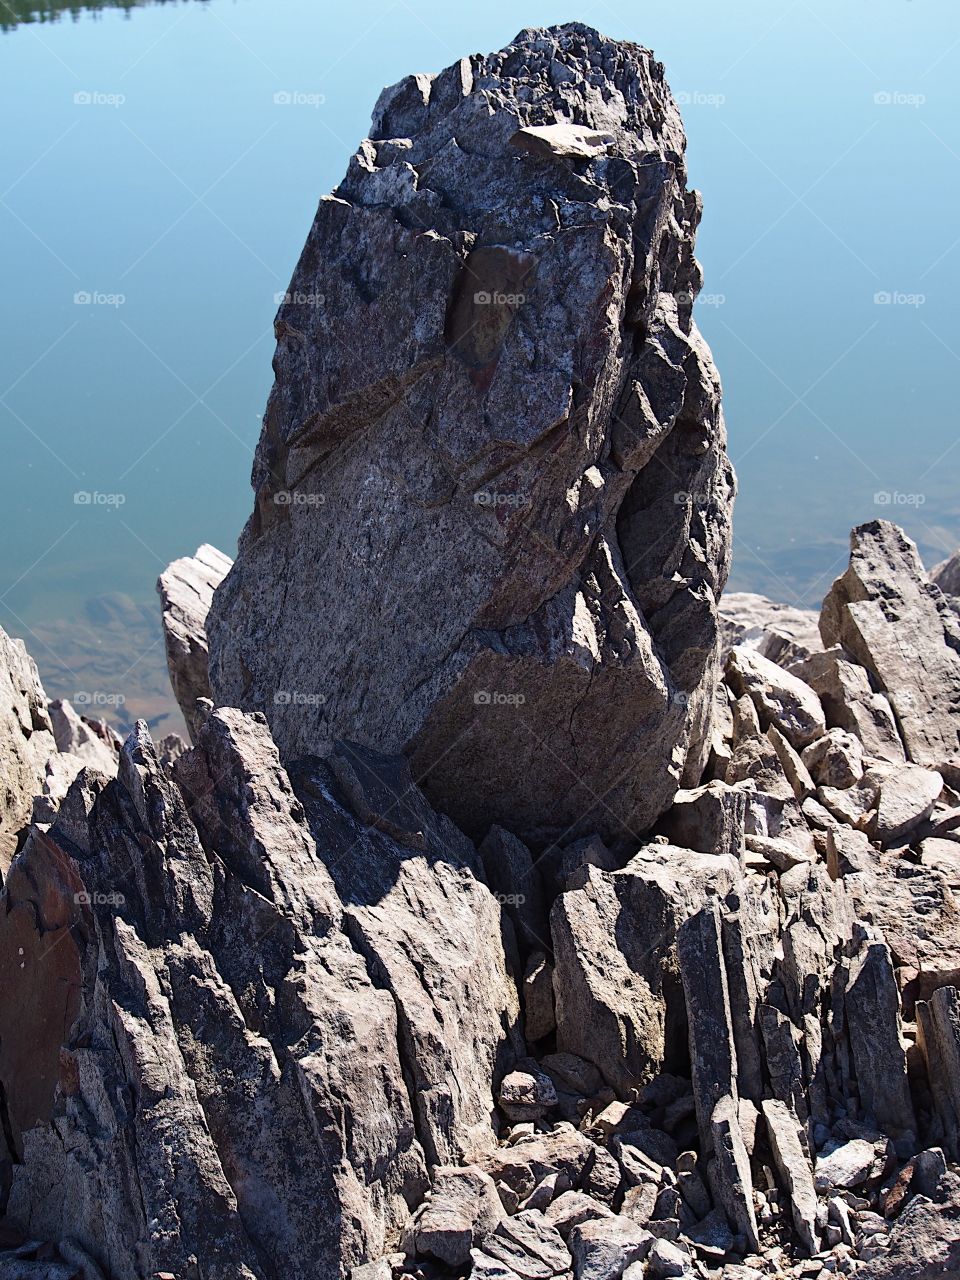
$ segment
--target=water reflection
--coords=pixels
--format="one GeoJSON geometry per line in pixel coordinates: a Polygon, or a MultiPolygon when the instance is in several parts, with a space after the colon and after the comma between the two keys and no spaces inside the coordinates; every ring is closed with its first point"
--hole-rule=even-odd
{"type": "Polygon", "coordinates": [[[39,2],[35,0],[0,0],[0,30],[9,31],[23,24],[56,22],[66,15],[76,19],[86,12],[98,12],[106,10],[123,10],[129,15],[131,10],[159,4],[177,4],[185,0],[86,0],[82,3],[77,3],[73,0],[39,2]]]}

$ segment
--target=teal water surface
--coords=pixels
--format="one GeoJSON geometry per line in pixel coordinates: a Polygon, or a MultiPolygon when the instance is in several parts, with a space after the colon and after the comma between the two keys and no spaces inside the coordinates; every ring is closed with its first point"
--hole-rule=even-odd
{"type": "Polygon", "coordinates": [[[120,720],[145,713],[161,725],[168,706],[153,584],[162,566],[207,540],[230,552],[250,508],[249,471],[271,375],[275,297],[285,289],[320,196],[339,181],[381,87],[414,70],[436,71],[463,53],[501,47],[520,27],[577,19],[653,47],[665,62],[689,129],[691,175],[706,203],[698,250],[707,278],[697,314],[723,373],[732,453],[740,475],[733,586],[815,603],[842,566],[850,524],[882,514],[900,520],[932,560],[960,543],[957,298],[960,294],[960,11],[953,0],[830,0],[630,3],[584,0],[575,11],[539,0],[464,7],[432,0],[362,0],[336,7],[305,0],[204,0],[82,5],[0,0],[0,97],[4,113],[0,197],[3,261],[0,431],[3,447],[0,625],[27,640],[50,692],[86,698],[120,720]]]}

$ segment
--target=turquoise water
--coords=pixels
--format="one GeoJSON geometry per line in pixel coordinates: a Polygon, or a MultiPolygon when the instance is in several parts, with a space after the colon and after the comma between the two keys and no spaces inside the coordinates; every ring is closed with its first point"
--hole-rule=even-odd
{"type": "Polygon", "coordinates": [[[502,46],[519,28],[576,18],[655,48],[682,103],[690,139],[690,170],[707,206],[698,248],[707,278],[698,316],[723,374],[732,451],[740,476],[734,585],[792,600],[818,601],[842,564],[849,525],[881,513],[899,519],[933,559],[960,543],[958,414],[960,238],[960,14],[953,0],[856,0],[848,4],[689,0],[683,5],[582,2],[575,12],[536,0],[522,10],[501,0],[466,8],[428,0],[362,0],[336,8],[298,0],[211,0],[116,6],[34,5],[0,3],[0,96],[4,113],[0,198],[3,262],[0,433],[3,442],[0,625],[27,640],[53,693],[127,694],[126,714],[162,715],[168,706],[152,583],[165,563],[209,540],[229,552],[250,508],[249,469],[269,382],[275,295],[285,288],[319,198],[339,180],[381,87],[414,70],[437,70],[465,52],[502,46]],[[17,24],[29,10],[54,19],[58,20],[17,24]]]}

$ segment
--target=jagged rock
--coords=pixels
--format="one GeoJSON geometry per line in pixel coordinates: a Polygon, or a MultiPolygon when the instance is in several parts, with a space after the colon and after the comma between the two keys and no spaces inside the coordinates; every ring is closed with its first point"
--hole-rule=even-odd
{"type": "Polygon", "coordinates": [[[722,598],[720,609],[724,651],[742,643],[756,649],[762,656],[779,665],[786,666],[822,649],[817,612],[777,603],[761,595],[747,592],[726,592],[722,598]]]}
{"type": "Polygon", "coordinates": [[[554,1174],[564,1174],[573,1189],[580,1189],[596,1161],[601,1149],[588,1138],[570,1125],[555,1127],[551,1132],[526,1139],[514,1146],[497,1148],[479,1162],[498,1185],[503,1184],[515,1192],[520,1201],[526,1199],[543,1179],[554,1174]]]}
{"type": "Polygon", "coordinates": [[[833,1189],[852,1189],[862,1186],[872,1175],[876,1161],[875,1145],[863,1139],[853,1139],[821,1154],[816,1160],[814,1180],[817,1190],[822,1191],[833,1189]]]}
{"type": "Polygon", "coordinates": [[[808,746],[803,753],[803,762],[818,785],[840,789],[854,786],[863,775],[864,769],[862,744],[858,738],[842,729],[830,728],[825,735],[808,746]]]}
{"type": "Polygon", "coordinates": [[[929,572],[930,579],[945,595],[960,596],[960,549],[952,554],[953,555],[934,566],[929,572]]]}
{"type": "Polygon", "coordinates": [[[623,1214],[591,1219],[573,1227],[568,1238],[575,1280],[617,1280],[631,1264],[646,1258],[654,1241],[653,1235],[623,1214]]]}
{"type": "Polygon", "coordinates": [[[905,760],[904,748],[887,695],[872,689],[868,672],[850,659],[842,647],[838,645],[813,655],[790,668],[791,672],[813,688],[820,698],[828,726],[849,732],[859,739],[867,756],[896,763],[905,760]]]}
{"type": "Polygon", "coordinates": [[[943,986],[932,993],[928,1001],[916,1005],[918,1040],[927,1069],[927,1074],[944,1144],[952,1159],[960,1159],[960,994],[956,986],[943,986]]]}
{"type": "Polygon", "coordinates": [[[646,1274],[653,1280],[663,1280],[695,1274],[692,1268],[692,1258],[686,1246],[664,1240],[657,1240],[650,1251],[646,1274]]]}
{"type": "Polygon", "coordinates": [[[890,699],[909,760],[931,768],[957,752],[960,719],[960,644],[955,617],[945,605],[942,594],[927,578],[913,542],[898,527],[886,521],[874,521],[857,527],[851,534],[851,556],[848,571],[836,581],[824,601],[820,626],[825,645],[840,644],[860,663],[870,671],[890,699]]]}
{"type": "Polygon", "coordinates": [[[567,892],[557,899],[550,915],[554,943],[558,1047],[593,1062],[621,1095],[654,1077],[672,1057],[686,1057],[683,993],[671,958],[679,926],[714,895],[723,896],[744,876],[739,863],[731,857],[702,854],[666,845],[646,845],[622,870],[610,873],[589,869],[583,888],[567,892]]]}
{"type": "Polygon", "coordinates": [[[926,838],[920,844],[921,863],[924,867],[932,869],[942,875],[954,897],[960,894],[960,844],[951,839],[935,838],[926,838]]]}
{"type": "Polygon", "coordinates": [[[504,1215],[495,1185],[489,1175],[472,1165],[458,1168],[440,1168],[435,1171],[432,1195],[418,1215],[415,1226],[415,1241],[418,1254],[434,1257],[454,1267],[467,1262],[470,1257],[470,1250],[499,1225],[504,1215]]]}
{"type": "Polygon", "coordinates": [[[527,1058],[518,1062],[513,1070],[505,1076],[501,1083],[497,1099],[499,1107],[510,1120],[515,1122],[536,1121],[557,1104],[557,1094],[550,1076],[539,1068],[538,1064],[532,1059],[527,1058]]]}
{"type": "Polygon", "coordinates": [[[683,128],[657,62],[637,45],[612,42],[579,24],[521,33],[507,49],[386,90],[344,182],[323,201],[277,321],[276,378],[255,463],[256,508],[210,613],[211,677],[219,701],[265,711],[284,758],[326,750],[337,737],[409,754],[433,801],[473,835],[500,821],[522,838],[645,831],[705,762],[717,660],[717,599],[727,574],[732,473],[726,458],[718,376],[690,312],[701,278],[691,250],[701,202],[686,186],[683,128]],[[612,139],[575,161],[544,149],[543,130],[572,124],[612,139]],[[274,703],[278,686],[314,699],[294,708],[274,703]],[[298,304],[306,294],[325,298],[323,308],[298,304]]]}
{"type": "Polygon", "coordinates": [[[817,1225],[817,1198],[811,1169],[804,1147],[804,1135],[798,1120],[782,1101],[766,1099],[761,1104],[767,1132],[778,1171],[783,1181],[790,1199],[794,1229],[803,1249],[811,1256],[819,1251],[817,1225]]]}
{"type": "Polygon", "coordinates": [[[564,1241],[540,1211],[526,1210],[511,1217],[505,1217],[495,1231],[485,1237],[482,1246],[484,1252],[511,1268],[526,1280],[547,1280],[567,1274],[570,1267],[570,1254],[564,1241]]]}
{"type": "Polygon", "coordinates": [[[742,1234],[752,1250],[758,1249],[758,1232],[753,1203],[750,1163],[739,1121],[739,1110],[734,1096],[728,1095],[719,1100],[711,1116],[711,1146],[716,1158],[714,1180],[719,1202],[733,1228],[742,1234]]]}
{"type": "Polygon", "coordinates": [[[948,1175],[945,1187],[935,1200],[919,1195],[904,1210],[890,1234],[885,1253],[857,1270],[857,1276],[863,1280],[960,1280],[960,1180],[954,1175],[948,1175]]]}
{"type": "Polygon", "coordinates": [[[722,947],[720,911],[714,902],[685,920],[677,930],[677,958],[683,987],[689,1034],[689,1044],[694,1096],[702,1149],[709,1155],[712,1147],[712,1119],[716,1105],[724,1097],[736,1094],[737,1064],[729,997],[722,947]]]}
{"type": "Polygon", "coordinates": [[[164,772],[143,726],[124,745],[117,780],[108,783],[81,772],[49,833],[33,831],[6,884],[0,928],[0,963],[22,977],[0,1004],[0,1074],[15,1151],[7,1213],[48,1238],[72,1239],[118,1280],[164,1271],[183,1274],[191,1257],[211,1280],[268,1279],[264,1258],[283,1257],[286,1268],[306,1274],[319,1267],[330,1275],[380,1253],[424,1185],[424,1167],[398,1050],[397,1010],[389,992],[376,989],[343,933],[340,904],[263,723],[226,710],[209,716],[183,778],[216,780],[216,791],[189,789],[190,807],[164,772]]]}
{"type": "Polygon", "coordinates": [[[40,683],[36,665],[28,654],[22,641],[12,639],[0,628],[0,872],[5,872],[17,848],[22,831],[30,821],[34,796],[41,791],[46,761],[58,751],[47,708],[47,700],[40,683]]]}
{"type": "Polygon", "coordinates": [[[838,825],[828,829],[826,834],[827,864],[830,877],[835,879],[860,873],[870,873],[876,868],[878,854],[865,833],[838,825]]]}
{"type": "Polygon", "coordinates": [[[737,696],[749,695],[755,706],[763,730],[773,722],[796,749],[802,749],[824,733],[826,728],[824,713],[816,693],[801,680],[785,671],[746,646],[738,646],[731,650],[727,660],[726,679],[737,696]]]}
{"type": "Polygon", "coordinates": [[[594,1219],[613,1217],[613,1211],[604,1204],[581,1192],[567,1191],[558,1196],[544,1212],[547,1220],[558,1232],[565,1241],[574,1227],[594,1219]]]}
{"type": "Polygon", "coordinates": [[[877,764],[872,766],[865,777],[877,787],[879,794],[876,816],[871,825],[870,834],[884,847],[892,844],[914,829],[931,814],[943,788],[943,779],[939,773],[913,765],[884,766],[877,764]]]}
{"type": "Polygon", "coordinates": [[[907,1147],[916,1139],[916,1121],[907,1080],[906,1057],[900,1023],[900,1000],[889,946],[869,930],[864,929],[857,949],[849,961],[843,998],[852,1055],[861,1102],[865,1113],[886,1133],[907,1147]]]}
{"type": "Polygon", "coordinates": [[[90,720],[79,715],[67,699],[51,701],[48,709],[58,752],[74,755],[85,766],[89,766],[108,776],[115,776],[118,768],[118,753],[123,740],[103,721],[90,720]]]}
{"type": "Polygon", "coordinates": [[[502,934],[501,908],[485,884],[480,858],[473,846],[445,816],[434,813],[412,781],[407,763],[352,744],[338,744],[327,763],[303,760],[291,778],[344,908],[344,927],[376,980],[390,991],[397,1004],[405,1063],[412,1082],[420,1137],[431,1165],[476,1161],[494,1144],[493,1089],[524,1051],[520,1033],[518,992],[508,972],[502,934]],[[354,817],[342,799],[346,791],[353,796],[354,817]],[[383,832],[385,813],[396,836],[383,832]]]}
{"type": "MultiPolygon", "coordinates": [[[[767,731],[767,736],[775,750],[796,798],[801,803],[815,792],[815,784],[804,760],[780,731],[775,723],[771,723],[767,731]]],[[[818,746],[817,741],[805,750],[812,751],[818,746]]]]}
{"type": "Polygon", "coordinates": [[[720,781],[714,781],[698,788],[678,792],[671,807],[659,825],[659,830],[675,845],[704,853],[727,854],[739,859],[743,853],[746,800],[744,792],[720,781]]]}
{"type": "Polygon", "coordinates": [[[171,563],[158,579],[157,590],[161,598],[162,624],[168,668],[173,691],[194,741],[199,727],[196,699],[212,697],[208,667],[207,617],[215,590],[230,569],[233,561],[209,544],[202,544],[193,556],[180,558],[171,563]]]}

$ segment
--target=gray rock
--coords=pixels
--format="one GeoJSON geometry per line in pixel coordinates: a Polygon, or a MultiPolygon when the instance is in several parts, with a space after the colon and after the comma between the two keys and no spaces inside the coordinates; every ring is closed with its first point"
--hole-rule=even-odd
{"type": "Polygon", "coordinates": [[[858,738],[868,756],[896,763],[905,760],[904,748],[888,698],[873,688],[867,670],[853,661],[841,646],[837,645],[796,664],[789,669],[813,688],[820,698],[829,727],[845,730],[858,738]]]}
{"type": "Polygon", "coordinates": [[[818,1252],[819,1244],[817,1227],[818,1207],[811,1168],[804,1148],[805,1140],[802,1129],[796,1117],[783,1102],[776,1100],[763,1100],[761,1107],[776,1166],[790,1199],[793,1223],[800,1246],[810,1257],[818,1252]]]}
{"type": "Polygon", "coordinates": [[[457,1168],[439,1168],[434,1174],[432,1195],[418,1215],[415,1226],[415,1242],[418,1255],[437,1258],[453,1267],[469,1261],[471,1249],[500,1224],[504,1214],[494,1182],[484,1171],[472,1166],[457,1168]]]}
{"type": "Polygon", "coordinates": [[[854,1139],[829,1150],[816,1159],[814,1178],[815,1185],[818,1191],[827,1191],[831,1189],[854,1189],[863,1185],[872,1175],[876,1162],[876,1154],[873,1144],[863,1139],[854,1139]]]}
{"type": "Polygon", "coordinates": [[[913,830],[930,815],[943,788],[943,777],[937,772],[909,764],[894,766],[873,765],[866,776],[880,788],[876,816],[871,823],[870,834],[885,848],[913,830]]]}
{"type": "Polygon", "coordinates": [[[558,1196],[544,1212],[547,1220],[558,1232],[565,1241],[574,1227],[595,1219],[604,1218],[613,1216],[613,1211],[604,1204],[581,1192],[575,1191],[567,1191],[558,1196]]]}
{"type": "Polygon", "coordinates": [[[872,872],[877,865],[878,854],[865,833],[842,826],[834,826],[826,832],[827,863],[829,873],[834,880],[847,876],[872,872]]]}
{"type": "Polygon", "coordinates": [[[637,45],[610,41],[581,24],[521,33],[503,52],[460,62],[434,78],[407,79],[381,96],[373,127],[334,194],[323,200],[276,323],[275,377],[253,474],[257,500],[232,570],[217,592],[209,620],[212,681],[218,701],[266,713],[284,759],[326,751],[338,737],[409,755],[433,802],[476,836],[498,821],[523,838],[642,832],[667,808],[679,784],[698,779],[706,758],[718,652],[718,600],[728,569],[733,478],[726,455],[718,375],[690,312],[701,278],[692,247],[701,201],[686,188],[683,127],[657,61],[637,45]],[[572,117],[578,133],[611,138],[574,161],[554,149],[569,146],[572,117]],[[277,705],[278,688],[299,695],[299,703],[277,705]]]}
{"type": "Polygon", "coordinates": [[[945,986],[932,993],[928,1001],[918,1003],[916,1008],[918,1041],[923,1056],[944,1146],[953,1161],[960,1158],[960,994],[956,986],[945,986]]]}
{"type": "Polygon", "coordinates": [[[118,764],[118,753],[123,741],[105,722],[86,718],[80,715],[67,699],[53,700],[48,707],[52,727],[58,751],[76,757],[83,765],[93,768],[109,777],[116,775],[118,764]]]}
{"type": "Polygon", "coordinates": [[[840,644],[873,675],[890,699],[910,761],[933,768],[942,760],[956,754],[960,724],[960,656],[955,617],[947,607],[940,591],[928,581],[913,542],[896,526],[886,521],[875,521],[855,528],[851,535],[851,554],[849,570],[834,583],[823,604],[820,629],[826,645],[840,644]]]}
{"type": "Polygon", "coordinates": [[[618,1280],[630,1265],[647,1257],[654,1242],[653,1234],[621,1214],[589,1220],[574,1227],[570,1232],[569,1241],[575,1280],[618,1280]]]}
{"type": "Polygon", "coordinates": [[[945,595],[960,596],[960,549],[952,554],[953,555],[934,566],[929,572],[930,579],[945,595]]]}
{"type": "Polygon", "coordinates": [[[281,1255],[292,1272],[337,1274],[367,1257],[380,1257],[424,1187],[425,1171],[398,1049],[397,1009],[391,994],[375,987],[344,934],[342,908],[263,723],[226,710],[208,717],[197,750],[181,762],[189,803],[163,770],[142,724],[124,746],[115,782],[81,772],[49,833],[33,832],[5,887],[0,943],[3,971],[20,977],[0,1006],[0,1071],[10,1134],[18,1152],[6,1211],[45,1239],[71,1239],[117,1280],[163,1271],[185,1274],[191,1256],[210,1280],[265,1280],[262,1258],[281,1255]],[[201,793],[187,786],[187,779],[208,784],[201,793]]]}
{"type": "Polygon", "coordinates": [[[520,1200],[525,1200],[543,1179],[554,1174],[564,1174],[573,1189],[581,1189],[588,1177],[602,1149],[570,1125],[555,1127],[550,1133],[536,1135],[512,1146],[496,1148],[479,1162],[499,1186],[503,1184],[512,1190],[520,1200]]]}
{"type": "Polygon", "coordinates": [[[750,1164],[739,1120],[739,1109],[733,1094],[719,1100],[711,1117],[711,1148],[715,1155],[714,1178],[715,1194],[733,1229],[743,1235],[750,1248],[755,1251],[759,1247],[757,1223],[754,1210],[750,1164]]]}
{"type": "Polygon", "coordinates": [[[478,847],[488,883],[514,924],[519,945],[525,954],[531,951],[543,951],[549,948],[549,927],[541,877],[528,848],[508,831],[494,825],[478,847]]]}
{"type": "Polygon", "coordinates": [[[532,1044],[550,1035],[556,1027],[554,992],[554,969],[543,953],[537,952],[530,956],[523,976],[522,995],[525,1034],[528,1042],[532,1044]]]}
{"type": "Polygon", "coordinates": [[[889,1237],[885,1253],[856,1270],[859,1280],[960,1280],[960,1180],[948,1174],[948,1187],[936,1202],[922,1196],[916,1197],[904,1210],[889,1237]]]}
{"type": "Polygon", "coordinates": [[[583,888],[562,894],[551,909],[556,971],[558,1047],[593,1062],[621,1095],[658,1074],[668,1056],[684,1054],[686,1037],[683,995],[671,959],[679,926],[714,895],[722,895],[739,882],[744,873],[734,858],[692,852],[668,845],[652,844],[643,847],[623,870],[611,873],[590,869],[583,888]]]}
{"type": "MultiPolygon", "coordinates": [[[[815,792],[815,784],[803,757],[799,755],[774,722],[767,729],[767,736],[775,750],[796,798],[801,803],[815,792]]],[[[814,751],[823,739],[819,739],[809,746],[805,751],[814,751]]]]}
{"type": "Polygon", "coordinates": [[[855,785],[863,775],[864,770],[862,742],[855,735],[839,728],[830,728],[824,736],[808,746],[803,753],[803,762],[818,785],[841,789],[855,785]]]}
{"type": "Polygon", "coordinates": [[[770,661],[786,666],[822,649],[816,611],[797,608],[772,601],[762,595],[746,592],[725,592],[720,607],[724,650],[742,643],[754,648],[770,661]]]}
{"type": "Polygon", "coordinates": [[[825,733],[826,726],[823,710],[815,692],[801,680],[785,671],[746,646],[736,646],[727,658],[726,680],[738,697],[748,693],[754,703],[763,729],[774,723],[798,751],[825,733]]]}
{"type": "Polygon", "coordinates": [[[526,1280],[549,1280],[553,1277],[566,1275],[570,1268],[570,1254],[563,1239],[539,1210],[525,1210],[512,1217],[505,1218],[495,1230],[483,1240],[482,1247],[487,1254],[505,1264],[526,1280]]]}
{"type": "Polygon", "coordinates": [[[887,1135],[908,1145],[916,1136],[916,1124],[907,1077],[906,1056],[901,1027],[899,995],[889,947],[870,930],[862,930],[863,935],[849,963],[843,999],[856,1079],[864,1112],[875,1121],[887,1135]]]}
{"type": "Polygon", "coordinates": [[[674,1277],[681,1277],[694,1274],[692,1267],[692,1259],[688,1249],[683,1245],[665,1240],[657,1240],[652,1247],[648,1258],[647,1273],[653,1280],[667,1280],[674,1277]]]}
{"type": "Polygon", "coordinates": [[[202,544],[194,555],[176,560],[161,574],[156,586],[161,599],[163,633],[171,685],[194,742],[200,725],[196,703],[198,698],[212,699],[208,667],[207,619],[215,590],[232,566],[231,559],[209,544],[202,544]]]}
{"type": "Polygon", "coordinates": [[[17,848],[21,834],[30,821],[34,796],[41,792],[46,762],[57,750],[44,694],[35,664],[28,654],[22,641],[11,639],[0,628],[0,872],[5,872],[17,848]]]}
{"type": "Polygon", "coordinates": [[[497,1100],[499,1107],[512,1122],[536,1121],[557,1104],[557,1093],[550,1076],[539,1068],[538,1064],[532,1059],[527,1058],[519,1061],[514,1069],[505,1076],[500,1085],[497,1100]]]}
{"type": "Polygon", "coordinates": [[[720,781],[713,781],[701,787],[678,792],[672,805],[657,827],[673,844],[703,853],[727,854],[739,859],[743,852],[746,799],[744,792],[720,781]]]}

